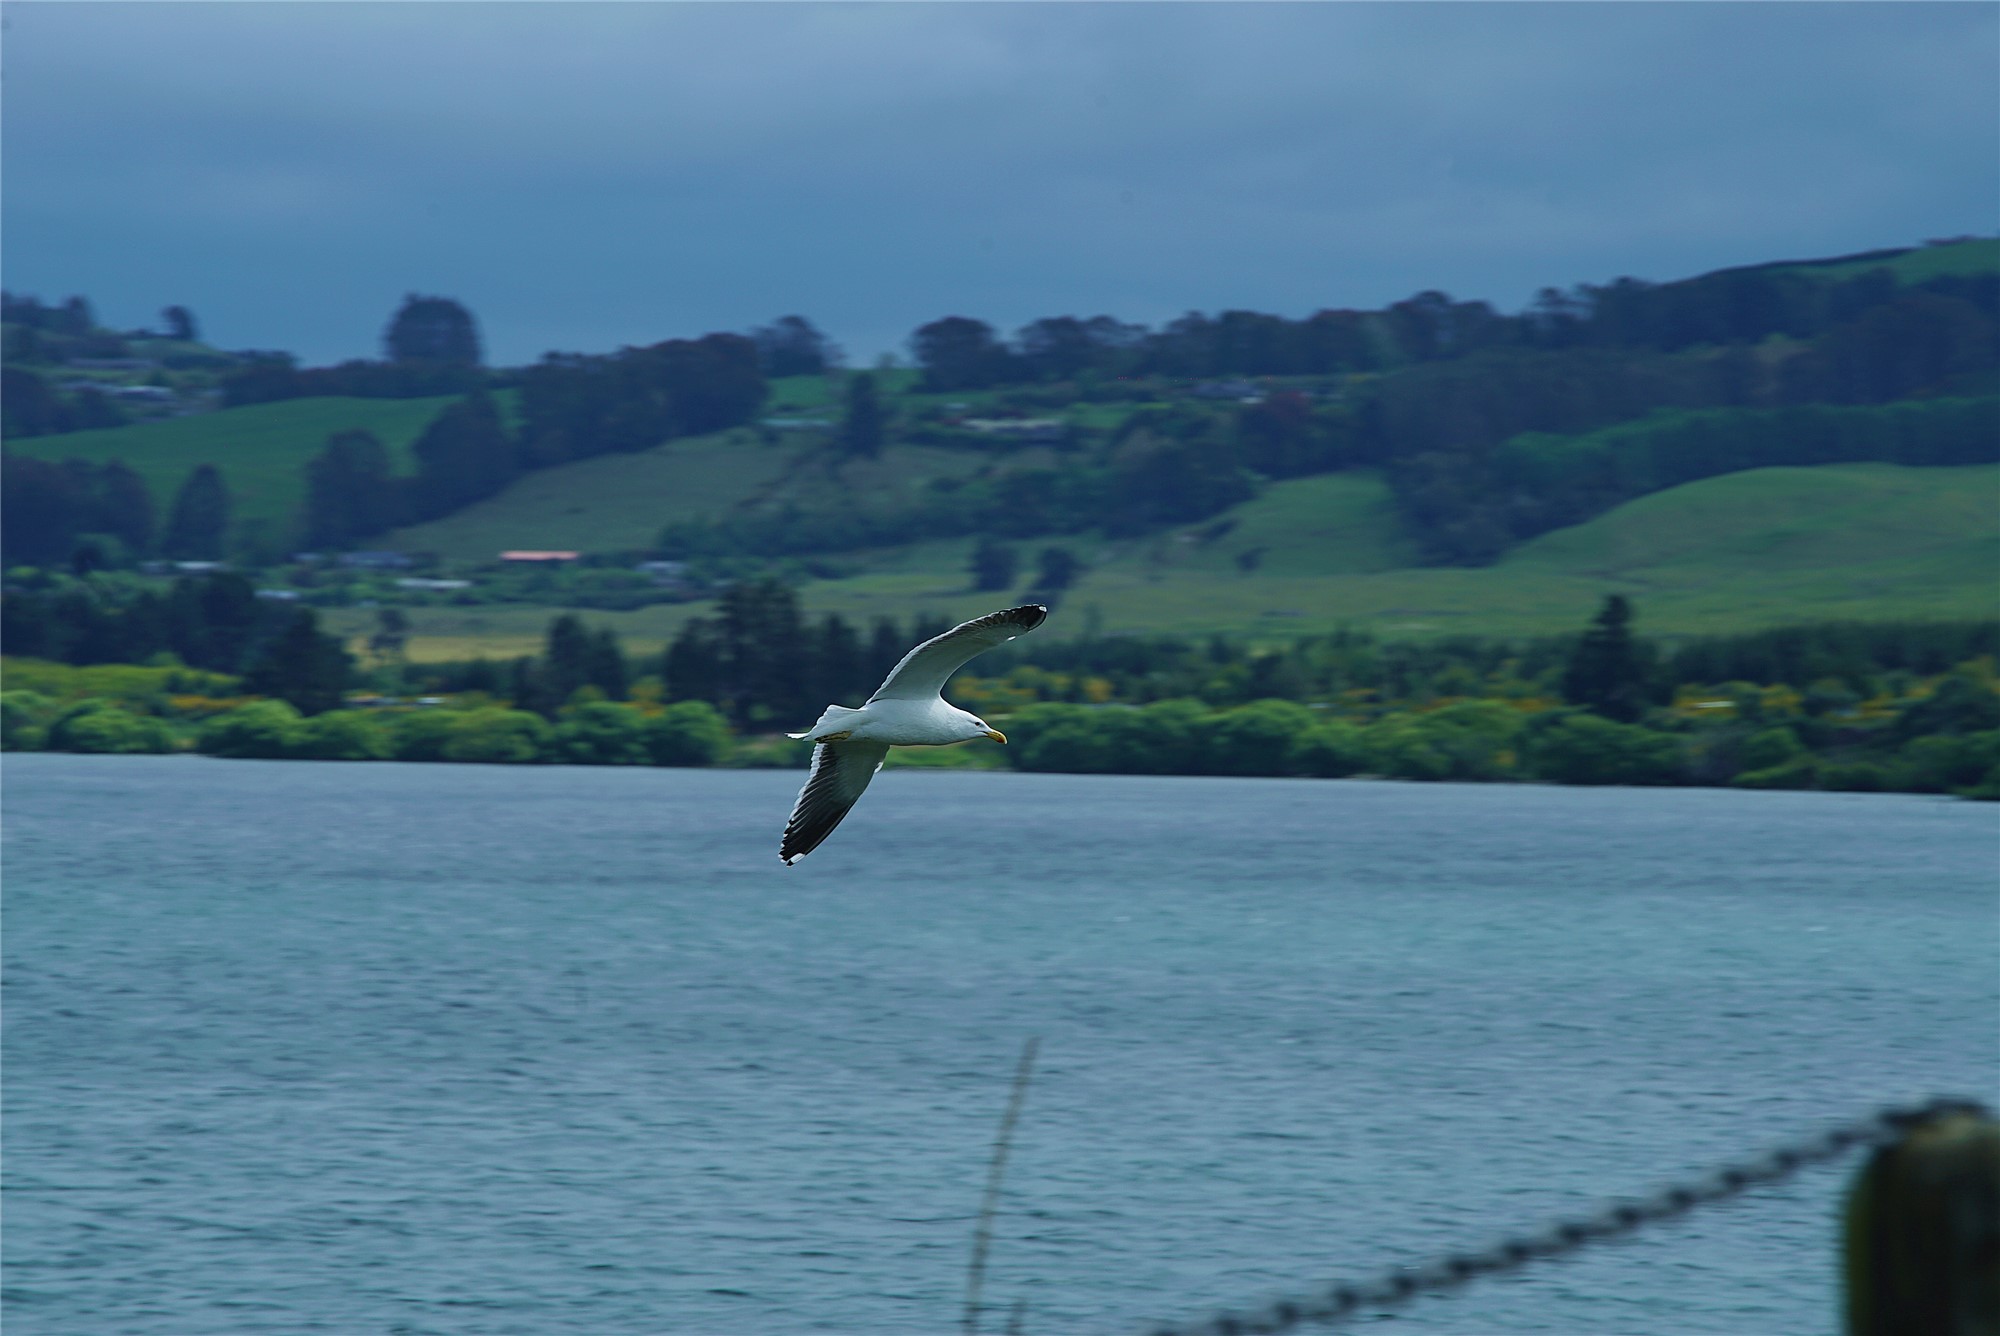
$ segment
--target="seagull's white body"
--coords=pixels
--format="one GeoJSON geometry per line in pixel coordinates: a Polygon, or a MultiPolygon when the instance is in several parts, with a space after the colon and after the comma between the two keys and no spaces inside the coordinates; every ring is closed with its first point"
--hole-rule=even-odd
{"type": "Polygon", "coordinates": [[[890,745],[947,745],[991,735],[992,729],[976,716],[948,704],[935,695],[928,700],[894,698],[873,700],[859,709],[831,705],[811,730],[788,736],[818,742],[830,734],[841,734],[840,742],[875,742],[890,745]]]}
{"type": "Polygon", "coordinates": [[[780,853],[788,865],[812,850],[829,835],[858,800],[893,745],[946,745],[986,737],[1004,742],[1006,738],[975,715],[945,703],[940,694],[951,674],[979,653],[1035,628],[1047,617],[1046,606],[1023,605],[969,621],[916,647],[896,666],[868,702],[858,708],[830,705],[811,729],[790,736],[816,743],[811,773],[787,822],[780,853]]]}

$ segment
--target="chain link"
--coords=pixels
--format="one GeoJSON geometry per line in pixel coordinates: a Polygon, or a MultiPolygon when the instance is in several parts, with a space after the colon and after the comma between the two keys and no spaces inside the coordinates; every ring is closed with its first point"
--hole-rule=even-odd
{"type": "Polygon", "coordinates": [[[1939,1098],[1920,1105],[1887,1107],[1868,1117],[1779,1147],[1753,1159],[1726,1165],[1699,1178],[1667,1187],[1643,1198],[1613,1203],[1593,1214],[1561,1220],[1541,1230],[1508,1237],[1483,1250],[1451,1253],[1420,1265],[1390,1268],[1360,1281],[1326,1287],[1309,1297],[1277,1301],[1248,1312],[1219,1314],[1192,1322],[1151,1327],[1147,1336],[1269,1336],[1309,1323],[1336,1323],[1425,1294],[1454,1288],[1478,1277],[1515,1270],[1536,1261],[1565,1255],[1597,1242],[1629,1234],[1644,1225],[1677,1217],[1697,1206],[1733,1197],[1751,1188],[1784,1180],[1810,1165],[1836,1159],[1853,1150],[1896,1142],[1920,1125],[1954,1114],[1987,1115],[1984,1105],[1965,1099],[1939,1098]]]}

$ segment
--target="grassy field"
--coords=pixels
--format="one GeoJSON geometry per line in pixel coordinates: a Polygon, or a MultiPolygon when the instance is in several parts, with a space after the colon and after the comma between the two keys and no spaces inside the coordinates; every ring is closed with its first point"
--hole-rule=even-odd
{"type": "Polygon", "coordinates": [[[219,467],[232,493],[238,521],[289,524],[296,518],[304,499],[304,466],[334,432],[356,428],[373,432],[388,447],[400,473],[415,471],[409,448],[425,427],[455,396],[401,400],[330,397],[290,400],[115,428],[9,441],[8,450],[45,459],[80,458],[99,463],[120,458],[146,480],[162,518],[189,472],[204,463],[219,467]]]}
{"type": "MultiPolygon", "coordinates": [[[[603,456],[524,476],[503,493],[439,520],[397,531],[381,540],[381,546],[463,559],[488,559],[506,547],[614,551],[650,547],[669,521],[718,516],[737,506],[788,501],[823,508],[827,494],[873,505],[897,493],[915,493],[939,477],[969,475],[992,462],[981,454],[915,446],[891,446],[877,459],[834,463],[831,455],[803,434],[765,446],[750,432],[742,429],[703,437],[687,438],[632,454],[603,456]]],[[[1007,456],[1011,466],[1033,461],[1037,452],[1021,451],[1007,456]]]]}
{"type": "Polygon", "coordinates": [[[1938,246],[1923,247],[1886,261],[1866,260],[1837,265],[1801,266],[1801,271],[1826,279],[1843,280],[1874,268],[1887,267],[1902,284],[1908,285],[1947,275],[1973,275],[2000,272],[2000,238],[1984,238],[1938,246]]]}
{"type": "MultiPolygon", "coordinates": [[[[1411,568],[1381,481],[1359,474],[1280,483],[1222,517],[1236,524],[1219,532],[1217,521],[1131,544],[1070,543],[1092,565],[1043,634],[1176,632],[1278,639],[1347,623],[1394,636],[1545,633],[1578,629],[1610,592],[1634,598],[1645,632],[1667,635],[1727,631],[1809,620],[1994,616],[2000,609],[2000,466],[1922,470],[1868,464],[1758,470],[1697,482],[1639,499],[1589,522],[1530,541],[1490,568],[1411,568]],[[1255,570],[1242,570],[1238,557],[1260,549],[1255,570]]],[[[859,618],[920,612],[956,618],[990,610],[1006,596],[969,592],[964,574],[971,540],[928,543],[868,555],[864,574],[809,584],[801,593],[808,610],[859,618]]],[[[412,609],[418,659],[516,655],[534,651],[554,608],[412,609]]],[[[618,613],[585,613],[587,621],[616,628],[632,651],[656,652],[687,617],[709,612],[708,604],[682,604],[618,613]]],[[[364,634],[374,614],[343,609],[328,624],[344,634],[364,634]]]]}
{"type": "Polygon", "coordinates": [[[762,446],[747,432],[684,439],[633,454],[606,455],[523,476],[502,493],[439,520],[395,531],[380,541],[384,548],[435,553],[454,559],[489,560],[505,548],[611,550],[649,546],[667,521],[718,511],[760,492],[782,473],[793,452],[785,447],[762,446]]]}

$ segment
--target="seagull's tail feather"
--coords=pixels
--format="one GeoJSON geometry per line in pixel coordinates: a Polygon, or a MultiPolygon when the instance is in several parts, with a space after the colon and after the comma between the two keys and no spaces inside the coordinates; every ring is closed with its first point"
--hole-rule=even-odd
{"type": "Polygon", "coordinates": [[[796,740],[818,740],[823,734],[840,730],[842,721],[864,712],[859,709],[830,704],[815,724],[808,730],[802,732],[788,733],[787,736],[796,740]]]}

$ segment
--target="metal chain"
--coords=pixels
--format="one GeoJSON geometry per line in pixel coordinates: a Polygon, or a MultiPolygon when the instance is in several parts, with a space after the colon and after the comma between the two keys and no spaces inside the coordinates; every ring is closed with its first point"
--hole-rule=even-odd
{"type": "Polygon", "coordinates": [[[1266,1336],[1310,1323],[1336,1323],[1425,1294],[1454,1288],[1481,1276],[1505,1272],[1633,1232],[1643,1225],[1674,1218],[1699,1205],[1730,1198],[1751,1188],[1784,1180],[1807,1166],[1837,1158],[1852,1150],[1899,1141],[1915,1127],[1955,1113],[1986,1117],[1985,1106],[1966,1099],[1938,1098],[1917,1106],[1887,1107],[1874,1114],[1635,1200],[1616,1202],[1592,1214],[1559,1221],[1539,1231],[1512,1236],[1482,1250],[1452,1253],[1420,1265],[1390,1268],[1365,1280],[1326,1287],[1310,1297],[1278,1301],[1245,1313],[1223,1313],[1196,1321],[1151,1327],[1147,1336],[1266,1336]]]}

